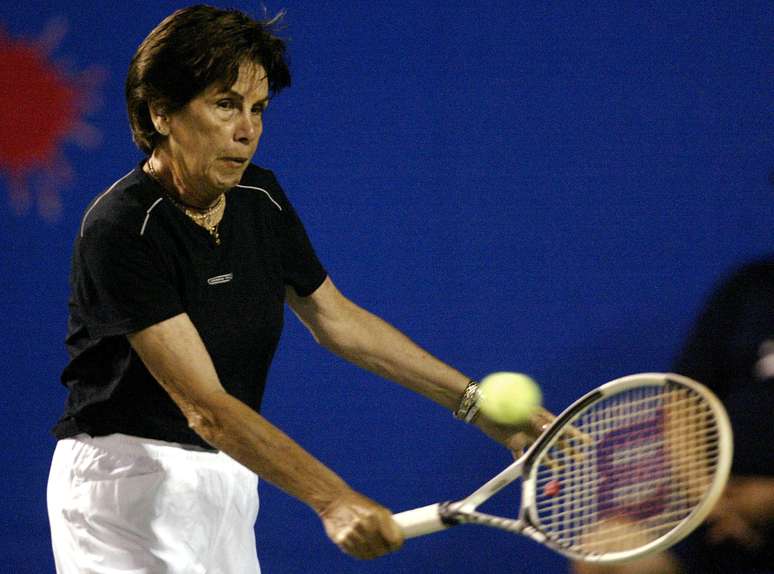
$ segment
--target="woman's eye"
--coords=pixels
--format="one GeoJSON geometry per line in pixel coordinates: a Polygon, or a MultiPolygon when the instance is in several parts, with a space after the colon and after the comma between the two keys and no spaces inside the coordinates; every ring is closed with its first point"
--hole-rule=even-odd
{"type": "Polygon", "coordinates": [[[228,110],[230,110],[234,108],[234,103],[230,100],[221,100],[217,102],[217,106],[221,109],[228,110]]]}

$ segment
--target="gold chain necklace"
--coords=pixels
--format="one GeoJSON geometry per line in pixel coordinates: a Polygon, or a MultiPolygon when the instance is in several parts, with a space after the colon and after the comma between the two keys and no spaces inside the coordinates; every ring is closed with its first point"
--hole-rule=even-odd
{"type": "Polygon", "coordinates": [[[213,239],[216,245],[220,245],[220,240],[218,227],[220,223],[213,223],[212,220],[216,213],[225,207],[225,195],[220,195],[216,203],[202,212],[183,203],[173,196],[162,182],[149,158],[146,163],[150,175],[167,194],[172,203],[182,211],[187,216],[197,224],[205,228],[213,239]]]}

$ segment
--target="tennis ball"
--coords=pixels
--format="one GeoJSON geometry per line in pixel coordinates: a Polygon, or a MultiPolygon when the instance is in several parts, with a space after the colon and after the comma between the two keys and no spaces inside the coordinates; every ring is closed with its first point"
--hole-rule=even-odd
{"type": "Polygon", "coordinates": [[[521,425],[527,422],[532,414],[542,404],[542,396],[540,388],[535,381],[525,374],[510,372],[497,372],[489,375],[480,381],[479,386],[480,397],[478,403],[480,411],[490,419],[496,423],[512,425],[521,425]]]}

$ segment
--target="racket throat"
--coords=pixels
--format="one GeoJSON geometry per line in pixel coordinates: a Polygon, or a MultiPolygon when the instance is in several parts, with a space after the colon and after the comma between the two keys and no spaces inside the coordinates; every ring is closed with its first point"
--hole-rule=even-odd
{"type": "Polygon", "coordinates": [[[543,544],[547,541],[547,536],[542,532],[533,526],[528,523],[522,522],[521,526],[520,533],[527,536],[537,542],[543,544]]]}
{"type": "Polygon", "coordinates": [[[441,522],[448,527],[456,526],[465,522],[465,514],[459,510],[462,508],[458,502],[450,501],[439,503],[438,512],[441,522]]]}

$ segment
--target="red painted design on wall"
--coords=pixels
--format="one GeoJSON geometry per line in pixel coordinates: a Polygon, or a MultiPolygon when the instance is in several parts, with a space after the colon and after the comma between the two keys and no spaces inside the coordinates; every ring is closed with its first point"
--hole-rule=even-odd
{"type": "Polygon", "coordinates": [[[101,103],[98,93],[106,75],[102,69],[94,67],[78,72],[71,71],[61,62],[54,60],[54,54],[67,32],[67,23],[63,18],[50,19],[39,38],[31,40],[11,37],[0,28],[0,167],[8,194],[8,204],[16,214],[25,214],[34,208],[41,217],[52,222],[60,218],[62,210],[62,192],[71,186],[76,176],[65,154],[66,144],[73,144],[84,149],[98,148],[102,134],[85,119],[101,103]]]}

